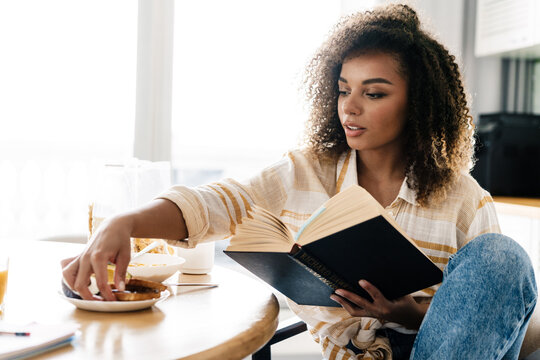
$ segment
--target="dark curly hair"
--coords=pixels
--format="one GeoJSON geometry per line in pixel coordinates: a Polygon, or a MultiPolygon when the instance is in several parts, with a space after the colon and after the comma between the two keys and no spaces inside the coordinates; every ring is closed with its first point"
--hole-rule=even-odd
{"type": "Polygon", "coordinates": [[[337,156],[349,149],[338,115],[337,107],[338,91],[338,79],[344,59],[361,53],[380,52],[394,56],[399,62],[400,72],[408,82],[408,98],[407,123],[404,129],[405,174],[408,186],[416,191],[418,204],[425,206],[428,202],[444,199],[447,191],[462,171],[467,171],[472,162],[474,126],[469,111],[459,69],[454,57],[447,49],[421,28],[417,13],[407,5],[391,5],[370,11],[356,14],[343,18],[335,27],[328,38],[308,64],[305,74],[304,84],[306,96],[310,109],[304,142],[312,153],[319,156],[337,156]]]}

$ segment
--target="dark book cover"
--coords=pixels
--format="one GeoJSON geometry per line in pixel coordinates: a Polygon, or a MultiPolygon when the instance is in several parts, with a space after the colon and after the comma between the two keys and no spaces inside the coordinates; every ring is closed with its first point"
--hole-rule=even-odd
{"type": "Polygon", "coordinates": [[[378,216],[303,246],[300,251],[293,254],[284,253],[225,251],[227,255],[296,303],[304,305],[333,306],[340,306],[328,297],[338,288],[346,288],[366,298],[371,298],[358,284],[359,279],[365,279],[374,284],[389,300],[394,299],[442,282],[442,271],[411,243],[382,216],[378,216]]]}

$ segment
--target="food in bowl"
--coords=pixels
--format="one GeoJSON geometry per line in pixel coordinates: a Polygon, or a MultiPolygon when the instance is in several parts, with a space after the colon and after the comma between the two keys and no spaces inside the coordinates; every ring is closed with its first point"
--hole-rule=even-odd
{"type": "Polygon", "coordinates": [[[127,272],[133,277],[131,278],[161,282],[174,275],[177,271],[181,270],[182,266],[185,261],[183,258],[171,255],[147,253],[137,258],[131,263],[128,266],[127,272]]]}
{"type": "Polygon", "coordinates": [[[131,249],[132,253],[138,253],[151,244],[156,241],[160,244],[153,249],[148,252],[150,253],[163,254],[174,255],[174,248],[168,245],[166,241],[162,239],[140,238],[131,238],[131,249]]]}

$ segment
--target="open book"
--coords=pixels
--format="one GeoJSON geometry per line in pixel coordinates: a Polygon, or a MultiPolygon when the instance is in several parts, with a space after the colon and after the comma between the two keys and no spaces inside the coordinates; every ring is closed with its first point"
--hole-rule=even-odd
{"type": "Polygon", "coordinates": [[[369,295],[359,286],[358,281],[364,279],[372,283],[389,299],[394,299],[442,282],[442,272],[408,237],[386,211],[366,190],[355,184],[329,199],[305,222],[296,235],[276,216],[260,207],[255,206],[237,227],[236,234],[230,239],[230,244],[224,252],[234,260],[296,303],[303,305],[341,306],[328,297],[338,288],[343,288],[370,299],[369,295]]]}

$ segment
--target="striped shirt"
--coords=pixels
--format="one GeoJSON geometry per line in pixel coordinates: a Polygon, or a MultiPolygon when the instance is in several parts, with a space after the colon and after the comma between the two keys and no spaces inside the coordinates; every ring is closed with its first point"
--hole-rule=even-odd
{"type": "MultiPolygon", "coordinates": [[[[306,151],[297,150],[288,153],[282,160],[264,170],[253,178],[240,182],[230,179],[194,188],[175,186],[159,196],[174,201],[182,211],[189,235],[187,239],[173,244],[185,247],[194,247],[197,243],[223,239],[234,233],[236,226],[254,203],[274,213],[295,233],[321,204],[337,193],[351,185],[358,183],[355,151],[351,150],[334,159],[315,157],[306,151]]],[[[419,206],[415,199],[415,192],[408,187],[404,181],[396,198],[386,209],[402,228],[441,270],[447,265],[450,256],[472,239],[484,233],[500,232],[499,226],[491,196],[468,174],[463,174],[448,192],[444,201],[425,207],[419,206]]],[[[412,332],[397,324],[385,323],[369,318],[353,318],[342,308],[308,306],[298,305],[289,300],[289,307],[307,324],[315,340],[321,344],[324,357],[328,359],[340,359],[355,358],[354,353],[344,347],[351,339],[354,344],[375,340],[375,329],[384,326],[403,332],[412,332]]],[[[440,285],[436,285],[413,294],[417,297],[431,298],[440,285]]]]}

